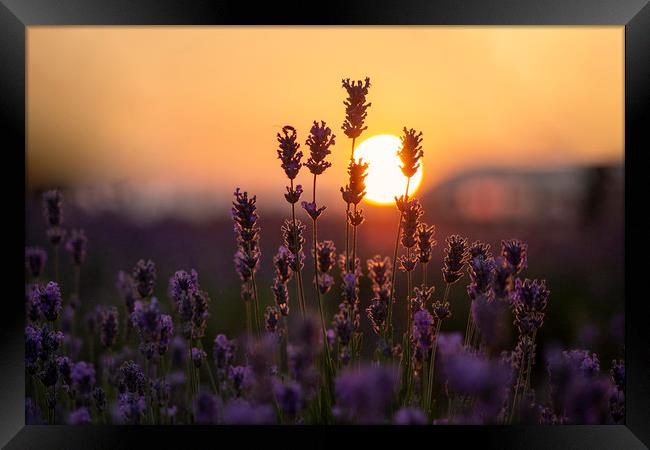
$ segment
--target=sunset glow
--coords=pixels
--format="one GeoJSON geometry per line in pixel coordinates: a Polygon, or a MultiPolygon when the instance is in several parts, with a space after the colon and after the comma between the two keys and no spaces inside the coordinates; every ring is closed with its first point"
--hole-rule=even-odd
{"type": "MultiPolygon", "coordinates": [[[[372,203],[383,204],[393,204],[396,196],[404,195],[407,183],[407,179],[400,170],[400,161],[397,152],[401,144],[400,139],[393,135],[383,134],[371,137],[362,142],[355,150],[355,159],[361,159],[369,164],[368,175],[366,179],[367,191],[365,199],[372,203]]],[[[422,163],[420,167],[409,183],[409,194],[415,193],[420,185],[423,173],[422,163]]]]}

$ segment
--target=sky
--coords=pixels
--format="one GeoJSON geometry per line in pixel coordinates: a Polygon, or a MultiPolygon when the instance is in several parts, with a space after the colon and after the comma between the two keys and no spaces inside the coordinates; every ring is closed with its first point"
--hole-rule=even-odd
{"type": "MultiPolygon", "coordinates": [[[[120,196],[133,209],[149,215],[172,211],[198,217],[214,204],[227,204],[236,185],[258,195],[259,200],[283,209],[285,177],[276,158],[276,134],[286,123],[295,126],[303,146],[313,120],[325,120],[337,136],[331,159],[333,166],[318,180],[325,200],[339,198],[338,187],[345,183],[345,170],[351,144],[340,128],[344,118],[342,78],[371,78],[370,107],[363,139],[380,134],[400,134],[404,126],[422,131],[424,153],[422,191],[430,190],[449,177],[474,168],[499,166],[551,168],[575,164],[618,162],[623,160],[624,90],[624,27],[421,27],[29,27],[27,63],[27,171],[28,191],[58,185],[79,189],[79,202],[94,206],[100,198],[120,196]]],[[[306,170],[297,181],[309,184],[306,170]]]]}

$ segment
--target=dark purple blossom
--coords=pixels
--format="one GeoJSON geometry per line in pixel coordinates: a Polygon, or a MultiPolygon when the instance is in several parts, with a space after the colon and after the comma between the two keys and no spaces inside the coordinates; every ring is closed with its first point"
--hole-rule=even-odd
{"type": "Polygon", "coordinates": [[[417,198],[412,200],[408,201],[404,208],[401,218],[402,222],[402,231],[401,242],[404,247],[409,249],[415,246],[417,242],[416,235],[420,219],[424,212],[417,198]]]}
{"type": "Polygon", "coordinates": [[[309,169],[311,173],[315,175],[322,174],[327,168],[331,166],[330,162],[325,161],[326,156],[331,153],[330,146],[335,144],[335,136],[322,120],[320,124],[315,120],[310,130],[310,134],[306,140],[306,144],[310,149],[310,157],[304,165],[309,169]]]}
{"type": "Polygon", "coordinates": [[[144,395],[128,392],[119,395],[118,400],[118,404],[116,413],[118,422],[134,425],[140,424],[142,419],[143,419],[146,408],[146,403],[144,395]]]}
{"type": "Polygon", "coordinates": [[[298,151],[300,145],[297,141],[297,135],[294,127],[287,125],[282,128],[282,135],[277,132],[277,140],[279,144],[279,149],[277,150],[278,158],[282,162],[281,166],[288,178],[292,180],[296,178],[302,165],[301,165],[300,161],[303,155],[301,151],[298,151]]]}
{"type": "Polygon", "coordinates": [[[287,192],[284,196],[287,202],[293,205],[299,201],[303,191],[302,185],[299,184],[292,188],[288,186],[286,188],[287,192]]]}
{"type": "Polygon", "coordinates": [[[42,316],[48,321],[53,322],[58,318],[62,308],[62,301],[61,292],[58,284],[51,281],[46,286],[38,285],[32,293],[34,300],[39,306],[42,316]]]}
{"type": "Polygon", "coordinates": [[[425,309],[421,309],[414,314],[413,319],[413,331],[412,335],[417,349],[422,355],[426,355],[431,348],[434,339],[433,332],[434,317],[425,309]]]}
{"type": "Polygon", "coordinates": [[[514,269],[514,274],[516,275],[522,270],[527,267],[527,245],[518,239],[511,239],[501,241],[501,255],[506,258],[506,259],[514,269]]]}
{"type": "Polygon", "coordinates": [[[284,283],[288,282],[291,278],[293,274],[292,263],[292,254],[287,247],[283,245],[279,247],[276,255],[274,256],[273,261],[276,275],[280,281],[284,283]]]}
{"type": "Polygon", "coordinates": [[[370,85],[370,78],[366,77],[365,80],[350,81],[350,78],[342,80],[342,87],[346,89],[347,93],[347,97],[344,103],[346,110],[345,120],[342,126],[343,131],[349,138],[354,139],[358,138],[367,127],[363,125],[367,115],[367,110],[371,105],[371,103],[366,103],[366,98],[370,85]]]}
{"type": "Polygon", "coordinates": [[[134,361],[130,360],[124,362],[120,367],[121,380],[120,387],[120,392],[137,393],[144,396],[146,385],[146,378],[144,373],[140,367],[134,361]]]}
{"type": "Polygon", "coordinates": [[[303,201],[301,204],[302,208],[306,211],[313,221],[316,221],[318,218],[326,208],[326,206],[321,206],[323,207],[318,208],[315,202],[307,202],[303,201]]]}
{"type": "Polygon", "coordinates": [[[38,359],[42,353],[42,339],[41,330],[29,324],[25,329],[25,362],[27,371],[31,374],[34,374],[37,368],[37,363],[38,359]]]}
{"type": "Polygon", "coordinates": [[[268,306],[265,313],[265,327],[268,333],[277,333],[278,330],[277,327],[280,317],[278,309],[274,307],[268,306]]]}
{"type": "Polygon", "coordinates": [[[401,161],[401,165],[400,168],[405,177],[410,178],[416,173],[420,166],[420,160],[423,156],[423,151],[421,147],[422,137],[422,132],[417,133],[415,129],[408,129],[404,126],[403,130],[404,134],[401,138],[401,147],[397,154],[401,161]]]}
{"type": "Polygon", "coordinates": [[[369,165],[360,158],[358,162],[353,159],[351,159],[348,165],[347,172],[349,176],[349,184],[340,188],[343,200],[349,205],[352,204],[356,205],[359,204],[366,194],[366,187],[365,180],[367,176],[367,172],[369,165]]]}
{"type": "Polygon", "coordinates": [[[436,240],[433,238],[435,233],[435,225],[427,226],[427,223],[420,223],[417,228],[416,235],[418,253],[417,253],[420,263],[425,264],[431,260],[431,248],[437,244],[436,240]]]}
{"type": "Polygon", "coordinates": [[[92,395],[94,404],[96,408],[99,412],[103,412],[105,410],[107,403],[106,394],[103,388],[99,387],[95,387],[92,395]]]}
{"type": "Polygon", "coordinates": [[[214,340],[213,353],[213,357],[215,365],[217,369],[225,370],[232,364],[234,357],[236,347],[234,343],[228,339],[225,335],[219,333],[214,340]]]}
{"type": "Polygon", "coordinates": [[[140,297],[140,298],[145,299],[149,297],[153,294],[156,278],[156,267],[152,260],[143,261],[142,259],[138,261],[133,269],[132,275],[136,290],[140,297]]]}
{"type": "Polygon", "coordinates": [[[462,270],[467,258],[467,238],[463,238],[458,235],[451,235],[446,240],[447,246],[445,249],[444,265],[442,270],[445,283],[452,284],[459,280],[462,276],[462,270]]]}
{"type": "Polygon", "coordinates": [[[90,363],[82,361],[74,364],[71,373],[71,377],[72,387],[75,393],[85,396],[91,394],[96,382],[94,366],[90,363]]]}
{"type": "Polygon", "coordinates": [[[344,303],[339,304],[339,312],[335,314],[333,324],[333,328],[339,341],[342,346],[347,346],[352,338],[353,326],[352,322],[349,316],[347,305],[344,303]]]}
{"type": "Polygon", "coordinates": [[[203,350],[196,347],[192,347],[191,352],[191,358],[193,363],[196,368],[200,368],[206,356],[206,354],[203,350]]]}
{"type": "Polygon", "coordinates": [[[470,279],[470,283],[467,288],[468,295],[473,300],[480,296],[486,296],[492,299],[493,295],[491,289],[493,284],[495,263],[493,258],[486,258],[478,254],[478,255],[469,259],[468,264],[468,272],[470,279]]]}
{"type": "Polygon", "coordinates": [[[275,278],[272,286],[272,290],[276,304],[283,316],[287,316],[289,313],[289,297],[287,284],[282,282],[279,278],[275,278]]]}
{"type": "Polygon", "coordinates": [[[118,332],[118,310],[114,307],[109,307],[102,310],[100,329],[101,329],[100,340],[103,346],[110,349],[115,343],[118,332]]]}

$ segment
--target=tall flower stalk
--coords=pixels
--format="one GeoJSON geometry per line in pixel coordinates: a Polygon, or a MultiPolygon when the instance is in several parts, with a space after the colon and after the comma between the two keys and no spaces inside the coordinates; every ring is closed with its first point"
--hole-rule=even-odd
{"type": "MultiPolygon", "coordinates": [[[[423,151],[421,147],[422,133],[418,133],[413,129],[408,130],[404,126],[401,141],[401,146],[397,154],[400,159],[401,163],[400,169],[407,180],[404,196],[395,198],[397,207],[400,212],[394,250],[393,261],[398,261],[397,257],[404,213],[409,201],[409,194],[410,180],[420,167],[420,160],[423,156],[423,151]]],[[[393,271],[391,282],[391,300],[389,305],[388,320],[388,324],[392,329],[392,311],[395,300],[395,279],[396,271],[393,271]]],[[[410,298],[408,294],[406,299],[410,298]]],[[[407,333],[409,332],[407,326],[407,333]]]]}
{"type": "Polygon", "coordinates": [[[241,192],[238,187],[233,194],[235,199],[231,210],[237,236],[237,250],[235,254],[235,268],[241,279],[244,284],[250,283],[252,298],[252,321],[257,335],[261,335],[262,325],[262,321],[255,275],[258,268],[261,254],[259,246],[259,232],[258,217],[256,203],[256,195],[249,199],[248,192],[241,192]]]}
{"type": "MultiPolygon", "coordinates": [[[[342,128],[346,136],[351,139],[351,150],[348,168],[348,173],[350,176],[350,185],[341,190],[346,206],[345,259],[349,271],[354,272],[355,257],[350,258],[349,245],[349,228],[352,216],[354,222],[360,222],[364,219],[357,216],[362,214],[361,212],[357,213],[357,205],[361,199],[360,197],[356,202],[352,201],[357,198],[354,193],[349,193],[348,188],[352,189],[352,173],[354,161],[354,154],[356,141],[367,128],[365,125],[365,120],[367,116],[367,110],[371,105],[371,103],[366,103],[366,98],[370,85],[370,80],[367,76],[364,81],[360,80],[352,81],[348,78],[342,80],[342,86],[347,92],[347,97],[344,103],[346,110],[346,115],[342,128]],[[352,204],[355,211],[350,211],[352,204]]],[[[356,225],[352,225],[354,226],[353,236],[352,253],[355,253],[356,237],[356,225]]],[[[365,190],[365,184],[362,189],[357,190],[357,194],[365,190]]],[[[353,169],[359,171],[362,167],[357,167],[353,169]]],[[[360,160],[358,166],[361,166],[362,162],[360,160]]],[[[362,182],[366,175],[363,175],[362,182]]],[[[364,173],[365,169],[360,170],[364,173]]],[[[365,195],[365,191],[361,196],[365,195]]]]}
{"type": "Polygon", "coordinates": [[[314,273],[314,290],[318,305],[320,315],[327,369],[331,375],[332,365],[331,357],[327,343],[327,331],[325,323],[324,309],[322,303],[318,280],[318,267],[317,254],[318,250],[317,231],[318,218],[326,208],[325,206],[318,207],[316,201],[317,176],[323,173],[332,164],[324,159],[331,153],[330,146],[335,145],[335,136],[324,121],[318,122],[314,121],[305,144],[310,148],[310,155],[308,160],[305,165],[313,175],[313,183],[312,202],[307,202],[303,201],[301,205],[305,210],[312,220],[313,225],[312,230],[314,273]]]}
{"type": "MultiPolygon", "coordinates": [[[[301,161],[303,154],[299,149],[300,145],[297,141],[297,134],[294,127],[287,125],[282,128],[282,134],[277,133],[277,140],[279,144],[279,149],[277,150],[278,158],[282,162],[281,166],[290,182],[290,186],[286,186],[287,193],[284,195],[285,199],[291,206],[291,225],[292,240],[296,241],[298,238],[297,234],[299,230],[295,212],[295,205],[300,199],[303,190],[300,184],[294,186],[294,181],[298,174],[302,166],[301,161]]],[[[293,256],[295,260],[293,263],[293,269],[296,274],[296,284],[297,298],[302,316],[306,313],[304,290],[302,279],[302,256],[299,249],[293,256]]]]}

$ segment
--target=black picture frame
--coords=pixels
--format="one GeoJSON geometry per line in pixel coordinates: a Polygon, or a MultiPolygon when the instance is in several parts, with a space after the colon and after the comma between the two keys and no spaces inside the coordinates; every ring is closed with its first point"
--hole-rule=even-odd
{"type": "Polygon", "coordinates": [[[650,91],[650,6],[646,0],[586,0],[574,1],[552,0],[452,1],[382,1],[334,2],[312,4],[268,2],[257,4],[231,1],[111,0],[0,0],[0,110],[5,172],[4,178],[5,246],[11,254],[11,274],[6,281],[9,287],[1,309],[0,441],[7,449],[30,448],[133,448],[142,445],[153,448],[171,448],[227,445],[231,443],[250,449],[253,438],[263,445],[306,445],[320,447],[338,445],[350,441],[352,433],[370,445],[391,441],[416,445],[415,438],[431,445],[454,445],[457,449],[478,443],[482,448],[623,449],[647,448],[650,443],[650,329],[644,276],[632,276],[635,266],[643,271],[645,251],[643,213],[643,153],[650,149],[647,129],[650,122],[646,107],[650,91]],[[625,27],[625,240],[626,420],[623,426],[514,426],[367,427],[211,427],[189,426],[160,427],[152,426],[25,426],[24,419],[24,314],[18,277],[24,248],[18,237],[25,229],[16,218],[19,211],[25,212],[25,204],[17,192],[17,183],[25,180],[25,87],[26,27],[36,25],[209,25],[299,24],[318,25],[616,25],[625,27]],[[637,204],[632,201],[635,192],[641,192],[637,204]],[[640,259],[641,267],[636,266],[633,257],[640,259]],[[633,189],[633,183],[640,184],[639,191],[633,189]]]}

